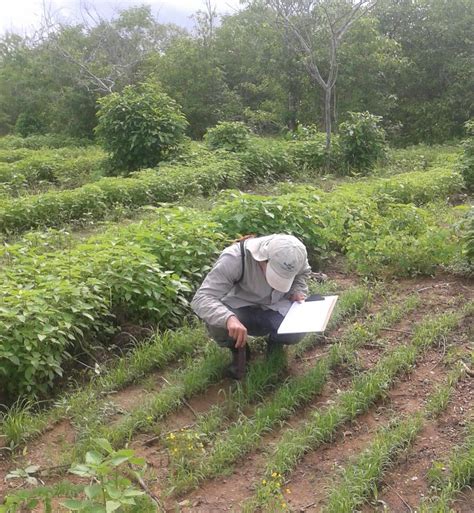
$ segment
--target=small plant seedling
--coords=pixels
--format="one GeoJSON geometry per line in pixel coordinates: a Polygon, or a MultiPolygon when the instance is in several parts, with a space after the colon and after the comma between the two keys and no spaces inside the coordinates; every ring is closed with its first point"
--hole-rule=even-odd
{"type": "Polygon", "coordinates": [[[24,468],[19,468],[14,470],[6,475],[5,480],[14,479],[23,479],[29,484],[34,486],[38,486],[38,479],[34,476],[38,471],[40,467],[37,465],[30,465],[24,468]]]}
{"type": "Polygon", "coordinates": [[[69,471],[81,477],[90,478],[91,483],[84,488],[85,500],[75,499],[68,499],[61,504],[70,511],[78,511],[94,513],[109,513],[122,510],[123,507],[136,504],[134,499],[146,493],[135,488],[126,474],[134,473],[134,471],[126,472],[118,468],[127,465],[138,465],[143,467],[145,463],[143,458],[136,457],[133,450],[123,449],[116,451],[106,439],[95,439],[95,443],[100,450],[87,451],[84,464],[73,464],[69,471]]]}

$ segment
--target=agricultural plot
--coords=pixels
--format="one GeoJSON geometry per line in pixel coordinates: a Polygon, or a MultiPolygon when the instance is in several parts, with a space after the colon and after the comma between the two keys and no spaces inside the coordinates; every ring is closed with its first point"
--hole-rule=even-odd
{"type": "MultiPolygon", "coordinates": [[[[193,182],[189,182],[191,168],[178,162],[165,168],[161,176],[149,169],[132,178],[109,178],[66,193],[82,195],[81,203],[71,196],[63,218],[48,203],[59,205],[67,195],[55,192],[14,200],[0,208],[0,226],[9,242],[1,249],[0,380],[5,407],[0,418],[0,511],[127,511],[134,512],[307,511],[349,512],[356,511],[472,511],[474,392],[472,385],[474,288],[471,280],[454,272],[465,251],[464,229],[469,208],[461,177],[451,161],[444,165],[434,157],[426,169],[406,170],[402,162],[396,174],[338,183],[329,191],[308,184],[278,183],[272,195],[243,194],[235,189],[219,194],[206,210],[159,203],[214,194],[225,186],[239,187],[261,168],[248,166],[249,156],[214,157],[205,165],[194,168],[193,182]],[[220,250],[240,233],[290,232],[300,237],[308,247],[314,270],[322,269],[331,278],[325,283],[311,282],[313,291],[341,295],[327,333],[308,337],[286,352],[265,356],[260,339],[251,340],[254,356],[243,381],[237,384],[224,377],[229,355],[210,341],[202,325],[189,318],[188,300],[220,250]],[[54,232],[26,233],[31,227],[60,226],[89,212],[100,220],[111,205],[136,203],[155,206],[143,220],[109,224],[96,233],[74,232],[72,236],[54,232]],[[107,510],[98,508],[108,500],[107,510]]],[[[275,183],[286,176],[273,162],[275,183]]],[[[271,151],[258,149],[263,163],[271,151]]]]}

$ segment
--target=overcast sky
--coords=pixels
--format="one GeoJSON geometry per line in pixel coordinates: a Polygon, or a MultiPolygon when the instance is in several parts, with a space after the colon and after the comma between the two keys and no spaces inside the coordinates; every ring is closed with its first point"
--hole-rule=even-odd
{"type": "MultiPolygon", "coordinates": [[[[0,32],[3,33],[8,30],[20,33],[31,32],[39,23],[43,9],[43,1],[51,7],[51,11],[65,20],[73,20],[77,15],[79,7],[85,0],[0,0],[0,32]]],[[[154,13],[162,23],[171,22],[190,28],[193,24],[190,16],[198,10],[204,8],[204,0],[87,0],[87,4],[92,6],[100,14],[104,17],[109,17],[118,11],[133,6],[146,4],[151,5],[154,13]]],[[[239,0],[212,0],[212,4],[216,6],[219,14],[230,13],[236,10],[239,5],[239,0]]]]}

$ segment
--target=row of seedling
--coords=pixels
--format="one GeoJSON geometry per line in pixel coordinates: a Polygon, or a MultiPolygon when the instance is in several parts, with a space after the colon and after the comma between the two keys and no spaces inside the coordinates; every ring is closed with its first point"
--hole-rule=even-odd
{"type": "Polygon", "coordinates": [[[263,478],[257,486],[255,497],[248,504],[249,510],[258,506],[267,507],[274,499],[275,495],[272,491],[272,475],[284,476],[293,470],[306,452],[313,450],[330,439],[339,427],[367,410],[378,399],[382,397],[395,380],[403,371],[407,372],[411,369],[422,352],[434,345],[456,328],[465,316],[472,315],[474,305],[471,301],[458,313],[449,313],[426,319],[417,325],[413,332],[413,337],[408,345],[398,346],[386,352],[373,369],[361,374],[355,378],[350,389],[340,394],[334,404],[323,410],[316,410],[299,426],[286,431],[276,445],[274,451],[268,456],[263,478]]]}
{"type": "Polygon", "coordinates": [[[428,420],[438,415],[445,409],[457,383],[463,374],[461,367],[457,367],[449,373],[445,383],[440,384],[430,396],[423,411],[416,412],[412,415],[398,418],[390,422],[389,426],[382,429],[377,432],[374,439],[366,450],[344,469],[342,476],[331,485],[324,511],[331,513],[351,513],[367,500],[378,494],[377,488],[382,479],[384,473],[399,460],[400,456],[408,449],[428,420]]]}
{"type": "MultiPolygon", "coordinates": [[[[138,431],[157,430],[156,422],[161,421],[180,407],[189,399],[221,379],[229,360],[228,352],[217,347],[215,343],[207,341],[202,344],[202,353],[198,357],[192,356],[179,368],[167,375],[160,390],[154,393],[127,412],[120,421],[112,425],[105,424],[104,419],[94,413],[101,409],[95,406],[93,415],[82,416],[78,432],[78,441],[75,451],[80,455],[88,448],[91,439],[99,435],[109,440],[114,446],[119,447],[128,441],[138,431]]],[[[225,402],[219,410],[222,420],[231,413],[258,399],[276,384],[285,364],[284,358],[277,354],[265,365],[261,361],[249,366],[249,371],[243,383],[230,391],[225,402]]],[[[351,313],[360,309],[365,305],[367,298],[367,290],[356,287],[343,294],[342,299],[335,314],[335,319],[340,323],[351,313]]]]}
{"type": "Polygon", "coordinates": [[[344,362],[348,356],[363,344],[377,339],[382,329],[400,320],[419,305],[419,297],[411,296],[401,304],[392,304],[364,324],[357,323],[349,328],[339,341],[331,347],[329,353],[316,361],[314,365],[300,374],[291,377],[276,390],[272,397],[256,408],[250,418],[243,414],[224,432],[219,437],[206,455],[202,457],[196,466],[183,466],[175,465],[169,486],[169,490],[180,494],[198,485],[202,480],[222,474],[241,457],[257,447],[266,433],[287,419],[300,407],[306,404],[322,391],[330,376],[333,369],[344,362]]]}

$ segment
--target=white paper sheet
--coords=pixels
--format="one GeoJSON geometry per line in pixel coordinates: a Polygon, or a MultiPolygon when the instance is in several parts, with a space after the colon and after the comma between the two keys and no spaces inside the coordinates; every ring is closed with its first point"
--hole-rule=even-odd
{"type": "Polygon", "coordinates": [[[324,332],[338,298],[338,296],[325,296],[324,300],[304,302],[300,303],[294,302],[281,324],[277,332],[279,334],[303,333],[312,332],[324,332]]]}

